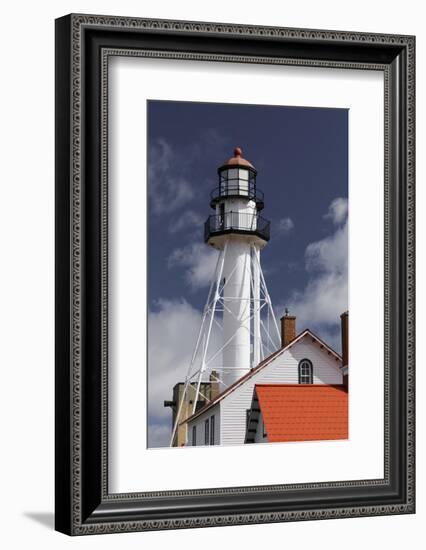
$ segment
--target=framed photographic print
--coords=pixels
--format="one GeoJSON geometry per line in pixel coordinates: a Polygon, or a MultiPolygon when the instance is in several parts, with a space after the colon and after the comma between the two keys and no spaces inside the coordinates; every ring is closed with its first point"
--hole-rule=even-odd
{"type": "Polygon", "coordinates": [[[414,507],[414,36],[405,36],[72,14],[56,20],[56,530],[72,535],[413,513],[414,507]]]}

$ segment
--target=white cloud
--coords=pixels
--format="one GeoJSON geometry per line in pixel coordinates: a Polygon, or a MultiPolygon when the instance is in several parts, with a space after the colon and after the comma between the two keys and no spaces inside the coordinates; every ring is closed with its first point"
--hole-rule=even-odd
{"type": "Polygon", "coordinates": [[[187,283],[195,290],[205,287],[209,285],[213,276],[217,260],[218,252],[214,249],[202,243],[193,243],[181,248],[175,249],[168,259],[168,266],[171,268],[178,266],[187,268],[185,275],[187,283]]]}
{"type": "Polygon", "coordinates": [[[149,416],[157,419],[171,418],[170,409],[163,406],[164,400],[170,400],[172,396],[172,389],[175,384],[185,379],[192,355],[201,321],[201,314],[185,300],[181,299],[176,301],[159,300],[156,311],[149,311],[148,318],[148,376],[149,404],[149,416]]]}
{"type": "Polygon", "coordinates": [[[326,274],[332,273],[338,275],[347,273],[348,261],[347,263],[348,247],[348,225],[346,224],[336,229],[335,233],[319,241],[311,243],[307,246],[305,253],[306,266],[309,272],[322,272],[326,274]]]}
{"type": "MultiPolygon", "coordinates": [[[[202,317],[200,312],[183,299],[174,301],[162,300],[157,302],[155,311],[149,311],[148,318],[148,434],[149,446],[166,446],[170,443],[172,416],[171,409],[164,407],[164,400],[171,400],[174,385],[185,380],[200,327],[202,317]]],[[[214,349],[218,349],[220,334],[215,329],[212,334],[211,343],[207,357],[211,357],[214,349]]],[[[221,366],[216,362],[214,366],[221,366]]]]}
{"type": "Polygon", "coordinates": [[[283,217],[285,218],[280,219],[278,223],[278,230],[282,233],[286,234],[290,232],[294,227],[294,223],[292,219],[288,217],[283,217]]]}
{"type": "Polygon", "coordinates": [[[171,432],[170,423],[162,423],[158,424],[154,423],[149,424],[148,437],[148,447],[152,448],[159,447],[166,447],[170,445],[171,432]]]}
{"type": "Polygon", "coordinates": [[[170,213],[187,204],[194,196],[194,191],[189,181],[179,174],[179,159],[170,146],[165,140],[161,139],[150,147],[148,173],[149,184],[148,189],[152,207],[156,214],[170,213]]]}
{"type": "Polygon", "coordinates": [[[332,201],[329,207],[328,211],[324,216],[325,219],[330,219],[333,223],[337,225],[342,223],[346,221],[348,213],[348,199],[346,198],[338,197],[332,201]]]}
{"type": "MultiPolygon", "coordinates": [[[[186,174],[190,174],[194,165],[200,162],[200,158],[205,156],[206,151],[213,149],[218,151],[218,159],[225,158],[229,150],[229,138],[220,134],[215,128],[205,128],[190,145],[179,145],[179,149],[172,148],[170,144],[163,138],[157,139],[154,143],[150,144],[148,170],[149,187],[148,191],[152,207],[155,214],[169,214],[188,204],[197,194],[216,185],[214,178],[200,181],[195,185],[186,174]]],[[[211,175],[214,176],[214,170],[211,175]]]]}
{"type": "Polygon", "coordinates": [[[202,230],[204,219],[201,215],[196,212],[192,210],[187,210],[182,214],[174,221],[169,225],[169,232],[174,233],[190,228],[197,228],[202,230]]]}
{"type": "Polygon", "coordinates": [[[289,308],[290,312],[296,315],[299,329],[310,328],[317,332],[333,346],[340,350],[339,332],[340,328],[340,314],[348,309],[348,231],[347,208],[344,210],[341,203],[334,201],[330,204],[329,212],[335,212],[333,220],[340,224],[332,235],[308,245],[305,252],[306,269],[312,275],[303,291],[295,292],[285,306],[289,308]],[[339,207],[331,206],[339,203],[339,207]],[[342,216],[344,211],[345,215],[344,220],[342,216]]]}

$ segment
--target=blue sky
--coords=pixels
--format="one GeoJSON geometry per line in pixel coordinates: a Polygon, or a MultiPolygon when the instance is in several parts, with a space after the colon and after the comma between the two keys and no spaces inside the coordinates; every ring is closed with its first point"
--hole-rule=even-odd
{"type": "Polygon", "coordinates": [[[347,308],[347,207],[348,185],[348,112],[344,109],[335,109],[158,101],[148,101],[148,245],[149,355],[149,446],[164,445],[170,428],[170,410],[162,408],[162,400],[170,399],[173,383],[184,378],[215,260],[213,251],[203,241],[203,222],[212,212],[209,205],[209,193],[217,184],[217,167],[232,155],[235,146],[242,147],[243,155],[258,169],[257,184],[265,193],[265,206],[262,215],[271,221],[271,240],[262,252],[261,261],[270,295],[277,315],[281,316],[285,306],[298,318],[298,332],[309,327],[340,352],[339,314],[347,308]]]}

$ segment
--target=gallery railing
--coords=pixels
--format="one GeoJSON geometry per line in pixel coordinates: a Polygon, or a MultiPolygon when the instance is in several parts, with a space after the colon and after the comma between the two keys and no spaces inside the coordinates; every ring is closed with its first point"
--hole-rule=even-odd
{"type": "Polygon", "coordinates": [[[205,223],[204,237],[206,242],[213,236],[229,233],[248,233],[256,235],[266,241],[270,240],[270,221],[256,214],[233,212],[228,212],[221,215],[213,215],[209,216],[205,223]]]}

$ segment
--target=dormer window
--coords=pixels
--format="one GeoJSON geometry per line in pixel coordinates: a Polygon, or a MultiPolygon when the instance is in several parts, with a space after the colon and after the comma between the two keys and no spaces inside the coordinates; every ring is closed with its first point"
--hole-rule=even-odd
{"type": "Polygon", "coordinates": [[[300,361],[298,366],[298,370],[299,384],[313,384],[313,366],[310,360],[305,358],[300,361]]]}

